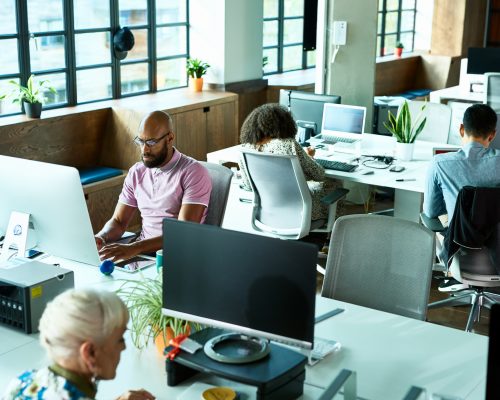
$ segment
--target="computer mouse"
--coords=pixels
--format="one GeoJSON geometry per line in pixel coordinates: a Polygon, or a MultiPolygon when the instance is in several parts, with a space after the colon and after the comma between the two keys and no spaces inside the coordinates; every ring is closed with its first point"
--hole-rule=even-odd
{"type": "Polygon", "coordinates": [[[397,165],[394,166],[389,169],[390,172],[401,172],[405,170],[405,167],[397,165]]]}

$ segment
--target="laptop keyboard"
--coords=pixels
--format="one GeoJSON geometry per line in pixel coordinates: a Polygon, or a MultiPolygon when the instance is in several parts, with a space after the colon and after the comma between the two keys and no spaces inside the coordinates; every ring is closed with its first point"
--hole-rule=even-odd
{"type": "Polygon", "coordinates": [[[338,161],[329,160],[323,159],[315,159],[315,161],[326,169],[336,170],[344,172],[352,172],[358,166],[350,164],[338,161]]]}
{"type": "Polygon", "coordinates": [[[330,135],[326,136],[327,135],[322,134],[323,143],[332,145],[339,142],[344,143],[355,143],[359,141],[359,139],[349,138],[345,137],[331,136],[330,135]]]}

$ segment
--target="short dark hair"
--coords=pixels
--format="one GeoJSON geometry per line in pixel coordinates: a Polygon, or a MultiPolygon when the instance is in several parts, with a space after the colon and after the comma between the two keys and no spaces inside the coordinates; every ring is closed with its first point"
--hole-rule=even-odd
{"type": "Polygon", "coordinates": [[[497,118],[496,112],[489,106],[485,104],[474,104],[466,109],[463,120],[464,129],[467,135],[479,138],[486,139],[490,134],[494,132],[496,128],[497,118]]]}
{"type": "Polygon", "coordinates": [[[294,138],[297,132],[297,127],[290,112],[283,107],[276,103],[272,103],[262,105],[253,110],[244,121],[241,130],[240,139],[241,143],[256,144],[267,138],[294,138]]]}

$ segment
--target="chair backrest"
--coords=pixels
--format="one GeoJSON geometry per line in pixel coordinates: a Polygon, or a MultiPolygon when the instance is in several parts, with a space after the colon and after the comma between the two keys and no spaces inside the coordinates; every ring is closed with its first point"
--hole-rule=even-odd
{"type": "Polygon", "coordinates": [[[486,73],[485,76],[485,90],[484,90],[486,98],[485,99],[485,103],[492,107],[496,112],[500,112],[500,73],[486,73]]]}
{"type": "Polygon", "coordinates": [[[434,256],[434,233],[417,223],[397,218],[377,215],[351,215],[338,218],[334,226],[330,243],[325,276],[322,291],[322,296],[422,320],[425,320],[434,256]]]}
{"type": "Polygon", "coordinates": [[[217,164],[199,161],[209,172],[212,182],[212,189],[207,215],[205,220],[205,224],[221,226],[223,219],[228,199],[231,181],[233,175],[230,169],[221,165],[217,164]]]}
{"type": "Polygon", "coordinates": [[[259,152],[242,148],[242,160],[250,181],[254,195],[252,218],[252,225],[254,229],[289,239],[298,239],[308,234],[311,226],[311,215],[312,201],[305,177],[297,157],[293,155],[281,155],[259,152]]]}
{"type": "Polygon", "coordinates": [[[427,118],[425,126],[417,138],[417,140],[443,143],[447,143],[451,120],[451,108],[444,104],[419,101],[408,101],[409,107],[413,122],[421,112],[422,105],[426,104],[425,108],[422,112],[422,116],[427,118]]]}

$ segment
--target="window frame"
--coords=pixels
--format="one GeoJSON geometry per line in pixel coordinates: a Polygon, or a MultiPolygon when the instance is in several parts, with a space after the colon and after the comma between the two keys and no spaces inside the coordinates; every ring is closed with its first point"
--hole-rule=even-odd
{"type": "Polygon", "coordinates": [[[412,34],[411,49],[404,49],[403,52],[410,52],[414,50],[415,40],[415,30],[417,10],[417,0],[413,0],[414,2],[413,8],[403,8],[403,0],[398,0],[398,7],[395,9],[387,10],[387,0],[379,0],[379,5],[377,14],[378,22],[381,18],[381,32],[379,33],[377,28],[376,40],[380,39],[380,47],[377,56],[381,57],[395,54],[392,52],[384,51],[385,48],[386,36],[391,36],[396,35],[396,42],[401,41],[401,34],[412,34]],[[413,11],[413,20],[412,29],[402,31],[401,29],[402,13],[406,11],[413,11]],[[397,28],[395,32],[386,32],[386,17],[388,13],[397,13],[397,28]]]}
{"type": "MultiPolygon", "coordinates": [[[[118,60],[113,53],[113,46],[110,44],[110,61],[106,62],[77,66],[76,59],[76,34],[97,33],[103,32],[109,35],[111,43],[113,35],[120,27],[120,13],[119,0],[109,0],[109,26],[94,28],[75,28],[75,10],[73,1],[62,0],[62,19],[63,29],[52,31],[38,31],[30,33],[29,29],[28,0],[16,0],[13,5],[16,16],[16,33],[0,34],[0,42],[7,39],[17,39],[18,63],[18,73],[0,74],[0,80],[18,80],[24,86],[32,72],[30,52],[30,41],[53,36],[63,36],[64,40],[63,46],[65,51],[64,60],[65,66],[58,68],[49,68],[37,71],[36,75],[48,75],[64,73],[66,80],[66,101],[44,105],[44,109],[53,109],[116,99],[176,89],[188,86],[188,77],[186,72],[185,79],[180,86],[157,89],[157,66],[158,62],[167,60],[189,58],[190,50],[189,25],[189,0],[185,0],[185,19],[181,22],[171,22],[156,24],[156,0],[146,0],[146,23],[129,26],[131,30],[147,30],[147,57],[130,60],[118,60]],[[92,70],[99,68],[111,68],[111,96],[87,101],[77,101],[77,72],[85,70],[92,70]],[[156,50],[156,33],[158,28],[169,28],[172,27],[185,27],[186,45],[184,50],[177,54],[171,54],[158,57],[156,50]],[[148,89],[131,93],[122,94],[121,65],[148,64],[148,89]]],[[[18,112],[0,114],[0,118],[15,115],[22,114],[20,109],[18,112]]]]}

